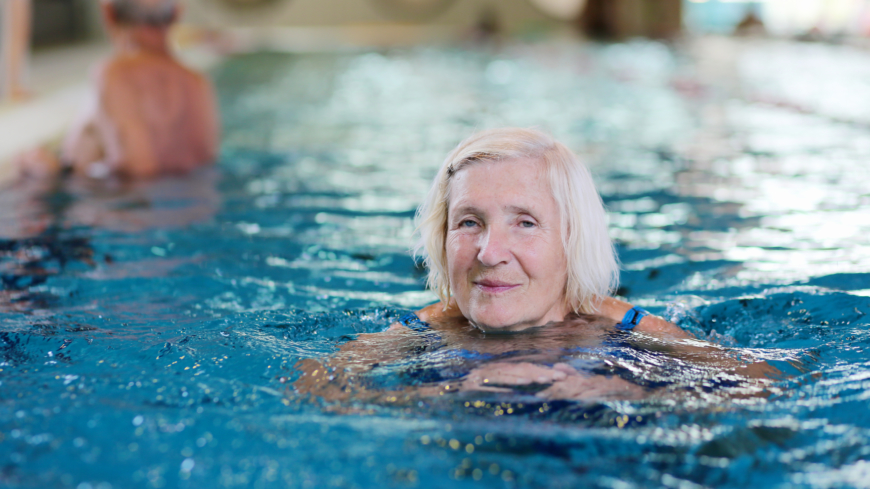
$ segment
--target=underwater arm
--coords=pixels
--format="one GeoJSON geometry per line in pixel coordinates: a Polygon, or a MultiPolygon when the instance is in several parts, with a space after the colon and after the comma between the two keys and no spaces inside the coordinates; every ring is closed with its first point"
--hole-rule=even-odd
{"type": "MultiPolygon", "coordinates": [[[[397,390],[390,390],[366,387],[364,374],[380,364],[386,364],[406,359],[414,348],[420,346],[420,337],[405,325],[395,322],[383,333],[360,334],[355,340],[346,343],[340,347],[339,351],[327,359],[307,359],[299,361],[295,367],[303,373],[294,384],[296,392],[303,395],[313,395],[327,401],[356,400],[365,401],[386,400],[390,402],[406,401],[456,392],[456,382],[433,385],[404,386],[397,390]]],[[[440,302],[424,308],[415,313],[421,321],[443,320],[461,314],[453,303],[445,309],[440,302]]]]}
{"type": "Polygon", "coordinates": [[[384,390],[367,388],[365,384],[363,374],[379,364],[399,361],[407,356],[409,346],[414,343],[408,339],[408,331],[390,330],[382,333],[360,334],[356,339],[343,344],[335,354],[325,359],[301,359],[294,367],[302,373],[292,386],[298,394],[315,396],[327,401],[358,400],[362,401],[373,400],[388,394],[384,390]]]}
{"type": "MultiPolygon", "coordinates": [[[[735,358],[730,352],[715,344],[699,340],[676,325],[660,317],[652,315],[647,315],[640,320],[633,332],[642,333],[653,339],[649,344],[644,343],[645,348],[664,351],[675,357],[698,364],[718,366],[731,371],[739,375],[752,378],[768,378],[772,375],[780,374],[779,370],[764,361],[754,361],[735,358]]],[[[633,307],[630,303],[609,297],[601,301],[599,314],[617,321],[621,321],[626,313],[633,307]]]]}
{"type": "MultiPolygon", "coordinates": [[[[650,314],[642,318],[633,331],[650,334],[656,336],[672,339],[692,339],[694,336],[672,323],[658,316],[655,316],[650,314]]],[[[627,312],[634,307],[632,304],[612,297],[603,298],[599,307],[599,314],[615,321],[621,322],[627,312]]]]}
{"type": "Polygon", "coordinates": [[[779,370],[763,360],[741,357],[735,354],[734,350],[707,341],[692,339],[673,341],[664,341],[660,338],[649,335],[639,335],[637,345],[649,350],[665,352],[672,357],[701,366],[714,367],[726,373],[732,373],[744,378],[757,379],[769,379],[783,374],[779,370]]]}

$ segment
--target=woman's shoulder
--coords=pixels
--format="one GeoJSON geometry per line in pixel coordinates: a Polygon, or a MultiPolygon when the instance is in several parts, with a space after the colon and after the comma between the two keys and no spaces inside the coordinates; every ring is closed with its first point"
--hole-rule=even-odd
{"type": "Polygon", "coordinates": [[[452,301],[446,307],[440,301],[423,308],[413,313],[408,314],[392,325],[387,331],[398,331],[408,329],[418,329],[410,326],[412,324],[416,325],[423,324],[428,328],[430,322],[445,323],[450,319],[463,318],[462,314],[452,301]]]}
{"type": "Polygon", "coordinates": [[[421,309],[415,312],[417,316],[421,321],[428,322],[456,318],[463,316],[455,302],[452,300],[445,306],[442,301],[432,304],[421,309]]]}
{"type": "Polygon", "coordinates": [[[438,303],[432,304],[421,309],[415,312],[416,316],[422,321],[427,322],[434,318],[437,318],[441,312],[443,308],[443,304],[439,301],[438,303]]]}

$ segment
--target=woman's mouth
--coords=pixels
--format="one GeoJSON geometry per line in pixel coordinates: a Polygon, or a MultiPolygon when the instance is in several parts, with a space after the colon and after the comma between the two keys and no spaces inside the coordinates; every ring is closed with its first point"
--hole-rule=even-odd
{"type": "Polygon", "coordinates": [[[497,294],[508,291],[517,287],[520,285],[496,280],[481,280],[473,282],[476,287],[486,293],[493,294],[497,294]]]}

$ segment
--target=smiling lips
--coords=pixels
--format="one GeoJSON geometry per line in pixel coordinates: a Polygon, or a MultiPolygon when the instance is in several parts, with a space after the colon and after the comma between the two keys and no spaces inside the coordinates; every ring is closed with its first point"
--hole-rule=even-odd
{"type": "Polygon", "coordinates": [[[497,294],[511,290],[519,286],[521,284],[515,284],[494,280],[485,279],[473,282],[476,287],[486,293],[493,294],[497,294]]]}

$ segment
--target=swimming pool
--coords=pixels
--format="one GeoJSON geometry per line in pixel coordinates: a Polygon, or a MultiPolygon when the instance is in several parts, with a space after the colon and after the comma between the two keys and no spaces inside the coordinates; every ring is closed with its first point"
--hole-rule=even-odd
{"type": "MultiPolygon", "coordinates": [[[[842,46],[710,40],[672,49],[651,41],[602,46],[543,42],[507,45],[502,50],[433,48],[336,54],[253,54],[231,59],[213,72],[221,99],[226,135],[219,169],[138,186],[17,186],[0,192],[0,272],[0,485],[11,487],[435,487],[484,485],[494,487],[750,487],[866,487],[870,479],[868,326],[870,322],[870,169],[870,88],[865,83],[868,53],[842,46]],[[404,405],[357,402],[330,405],[293,394],[298,360],[324,357],[358,333],[380,331],[403,313],[435,299],[422,288],[423,272],[408,255],[413,213],[445,152],[474,129],[502,125],[537,126],[550,131],[589,161],[608,208],[623,267],[621,294],[738,354],[768,359],[787,373],[769,398],[728,398],[714,385],[689,399],[585,404],[486,398],[404,405]]],[[[674,382],[689,375],[679,368],[663,371],[674,382]]]]}

